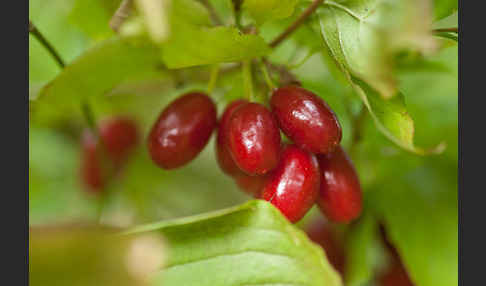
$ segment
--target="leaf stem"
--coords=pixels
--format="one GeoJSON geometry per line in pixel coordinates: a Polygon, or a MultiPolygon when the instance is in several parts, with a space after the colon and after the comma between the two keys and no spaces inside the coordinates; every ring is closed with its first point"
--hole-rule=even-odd
{"type": "Polygon", "coordinates": [[[296,30],[313,12],[317,9],[319,5],[323,3],[324,0],[314,0],[311,4],[290,26],[272,41],[269,45],[270,47],[274,48],[279,45],[279,44],[296,30]]]}
{"type": "Polygon", "coordinates": [[[220,68],[219,64],[216,64],[212,66],[211,70],[210,77],[207,90],[209,94],[213,91],[219,75],[220,68]]]}
{"type": "Polygon", "coordinates": [[[61,68],[65,68],[65,64],[64,62],[57,51],[55,49],[47,40],[43,35],[29,19],[29,33],[35,37],[46,49],[55,60],[61,68]]]}
{"type": "Polygon", "coordinates": [[[276,87],[271,78],[269,74],[266,66],[264,62],[262,61],[261,61],[260,65],[262,73],[263,73],[264,79],[270,91],[274,90],[276,87]]]}
{"type": "Polygon", "coordinates": [[[242,71],[244,88],[244,92],[246,97],[248,101],[253,102],[254,98],[253,90],[253,86],[251,70],[251,62],[248,60],[242,62],[242,71]]]}
{"type": "Polygon", "coordinates": [[[109,22],[109,26],[117,33],[121,25],[125,20],[129,16],[132,9],[133,0],[123,0],[117,9],[112,17],[109,22]]]}

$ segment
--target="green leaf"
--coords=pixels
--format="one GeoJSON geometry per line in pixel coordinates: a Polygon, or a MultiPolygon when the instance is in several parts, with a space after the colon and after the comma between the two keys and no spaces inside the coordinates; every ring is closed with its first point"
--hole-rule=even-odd
{"type": "Polygon", "coordinates": [[[170,29],[168,38],[160,44],[162,59],[169,69],[179,68],[225,62],[241,61],[263,56],[269,53],[271,50],[262,38],[258,35],[246,34],[242,34],[237,28],[220,26],[211,28],[209,15],[206,9],[199,2],[188,0],[172,1],[170,10],[169,21],[170,29]]]}
{"type": "Polygon", "coordinates": [[[161,270],[155,277],[154,284],[167,286],[174,285],[263,285],[267,284],[276,285],[342,285],[339,276],[328,262],[321,248],[308,240],[305,233],[289,223],[276,208],[269,203],[261,200],[249,202],[240,206],[207,214],[139,227],[128,233],[160,233],[165,237],[169,246],[170,255],[165,269],[161,270]]]}
{"type": "Polygon", "coordinates": [[[439,33],[435,33],[435,35],[441,37],[452,40],[456,42],[458,42],[458,34],[454,32],[437,32],[439,33]]]}
{"type": "Polygon", "coordinates": [[[385,98],[389,98],[397,94],[397,84],[393,74],[393,57],[396,52],[405,49],[413,49],[429,53],[435,46],[433,39],[430,35],[431,20],[429,2],[420,0],[412,1],[399,0],[391,1],[369,0],[355,0],[342,2],[325,1],[324,6],[317,11],[320,23],[322,36],[324,44],[340,66],[354,76],[361,79],[376,90],[385,98]]]}
{"type": "Polygon", "coordinates": [[[259,0],[246,0],[243,2],[242,9],[245,11],[255,20],[258,25],[260,25],[267,21],[269,21],[286,18],[290,16],[293,12],[295,7],[299,1],[297,0],[267,0],[263,1],[259,0]]]}
{"type": "Polygon", "coordinates": [[[435,0],[433,1],[434,5],[434,10],[435,20],[438,20],[446,17],[452,14],[457,11],[458,7],[458,0],[435,0]]]}
{"type": "Polygon", "coordinates": [[[117,0],[70,0],[74,2],[74,6],[69,15],[68,20],[71,24],[79,29],[86,35],[96,41],[102,40],[110,37],[114,35],[113,30],[109,27],[109,22],[121,1],[117,0]]]}
{"type": "MultiPolygon", "coordinates": [[[[393,182],[389,179],[377,182],[376,189],[370,193],[374,208],[383,219],[390,240],[396,247],[413,281],[419,286],[430,286],[434,285],[455,286],[458,280],[458,246],[457,187],[457,177],[454,167],[445,169],[441,166],[449,166],[439,160],[433,161],[427,160],[413,169],[407,168],[400,164],[403,175],[394,175],[393,182]],[[382,186],[393,186],[393,188],[387,188],[382,186]]],[[[394,174],[397,174],[398,168],[394,168],[394,174]]]]}
{"type": "Polygon", "coordinates": [[[100,43],[85,53],[70,64],[52,81],[41,90],[39,95],[32,104],[32,120],[42,122],[48,121],[52,118],[72,118],[76,116],[81,117],[81,103],[105,95],[118,85],[122,83],[137,80],[159,78],[164,76],[163,70],[160,69],[160,63],[157,48],[146,44],[135,45],[117,38],[113,38],[100,43]]]}
{"type": "Polygon", "coordinates": [[[144,236],[123,237],[116,235],[117,229],[96,226],[64,225],[66,226],[31,227],[29,233],[29,285],[38,286],[48,285],[55,286],[71,285],[76,286],[88,285],[127,286],[139,286],[146,285],[145,278],[162,265],[165,253],[161,239],[155,235],[144,236]]]}
{"type": "Polygon", "coordinates": [[[420,148],[414,145],[414,124],[413,120],[409,114],[405,105],[404,96],[400,93],[392,99],[385,100],[374,90],[365,83],[359,79],[350,77],[349,79],[355,91],[360,97],[368,110],[374,121],[376,126],[380,131],[384,135],[390,140],[407,151],[422,155],[428,154],[441,153],[445,148],[445,144],[442,143],[432,148],[428,149],[420,148]]]}

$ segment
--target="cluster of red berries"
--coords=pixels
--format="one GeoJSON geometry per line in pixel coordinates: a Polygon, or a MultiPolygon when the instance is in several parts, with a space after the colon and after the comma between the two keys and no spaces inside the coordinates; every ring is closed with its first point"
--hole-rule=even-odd
{"type": "Polygon", "coordinates": [[[311,92],[298,86],[286,86],[275,90],[270,100],[271,111],[261,104],[238,100],[229,104],[218,122],[215,104],[206,94],[197,92],[187,93],[174,101],[162,111],[152,128],[148,138],[148,150],[153,161],[163,169],[173,169],[184,165],[196,157],[207,144],[214,129],[218,127],[216,148],[217,160],[223,172],[231,176],[242,189],[256,198],[267,200],[277,207],[292,223],[300,220],[315,203],[329,219],[338,222],[348,222],[359,216],[361,209],[361,190],[359,180],[351,161],[339,144],[342,134],[340,125],[334,113],[323,100],[311,92]],[[280,130],[295,143],[291,144],[282,144],[280,130]]]}
{"type": "Polygon", "coordinates": [[[120,170],[136,146],[139,140],[138,128],[132,119],[124,117],[114,117],[101,121],[97,129],[99,137],[90,130],[86,130],[82,136],[81,176],[82,182],[88,191],[95,193],[99,193],[106,185],[109,180],[116,172],[120,170]]]}

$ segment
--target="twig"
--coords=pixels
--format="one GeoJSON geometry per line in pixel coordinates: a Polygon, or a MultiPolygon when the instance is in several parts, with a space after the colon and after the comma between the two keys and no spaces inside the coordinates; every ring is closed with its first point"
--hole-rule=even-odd
{"type": "Polygon", "coordinates": [[[457,27],[454,27],[450,28],[443,28],[435,29],[432,31],[438,33],[443,32],[449,32],[458,33],[458,29],[457,27]]]}
{"type": "Polygon", "coordinates": [[[47,50],[59,65],[62,68],[66,67],[64,62],[58,53],[55,49],[47,40],[31,21],[29,19],[29,33],[33,35],[47,50]]]}
{"type": "Polygon", "coordinates": [[[232,0],[234,10],[235,18],[235,25],[239,28],[241,28],[241,6],[243,2],[243,0],[232,0]]]}
{"type": "Polygon", "coordinates": [[[324,0],[314,0],[312,3],[298,18],[284,31],[269,44],[272,48],[276,47],[278,45],[286,38],[292,33],[311,15],[318,7],[324,0]]]}
{"type": "Polygon", "coordinates": [[[118,32],[119,29],[121,25],[130,14],[133,4],[133,0],[123,0],[118,8],[110,20],[109,24],[110,28],[116,32],[118,32]]]}
{"type": "Polygon", "coordinates": [[[201,3],[205,6],[209,13],[209,15],[211,19],[216,26],[220,26],[224,24],[223,23],[221,19],[216,12],[212,4],[207,0],[200,0],[201,3]]]}

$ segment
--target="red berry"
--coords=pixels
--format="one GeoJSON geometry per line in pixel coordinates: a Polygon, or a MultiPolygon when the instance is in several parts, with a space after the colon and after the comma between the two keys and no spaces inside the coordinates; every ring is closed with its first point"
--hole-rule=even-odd
{"type": "Polygon", "coordinates": [[[236,100],[227,106],[224,112],[219,121],[218,134],[217,133],[216,149],[217,161],[220,167],[223,172],[229,175],[239,175],[243,173],[236,164],[230,154],[228,148],[228,143],[229,123],[231,116],[236,109],[242,105],[249,102],[245,100],[236,100]]]}
{"type": "Polygon", "coordinates": [[[148,138],[148,147],[152,160],[159,166],[164,169],[171,169],[183,166],[195,158],[202,150],[208,142],[213,130],[216,126],[217,122],[216,108],[212,100],[205,94],[197,92],[192,92],[184,95],[174,101],[164,109],[153,126],[148,138]]]}
{"type": "Polygon", "coordinates": [[[362,208],[362,194],[358,176],[356,171],[351,161],[345,152],[339,145],[333,153],[317,155],[317,159],[319,163],[321,174],[321,179],[320,192],[317,203],[321,210],[330,220],[338,222],[349,222],[360,215],[362,208]]]}
{"type": "Polygon", "coordinates": [[[337,238],[336,240],[336,235],[328,222],[325,222],[322,217],[317,221],[315,221],[310,225],[306,228],[306,232],[309,238],[313,241],[318,244],[325,250],[326,256],[328,260],[338,272],[342,275],[344,274],[345,260],[345,252],[342,244],[337,238]]]}
{"type": "Polygon", "coordinates": [[[81,157],[81,181],[88,191],[95,193],[99,193],[105,185],[107,177],[107,170],[106,166],[102,165],[101,151],[97,140],[93,134],[89,131],[85,131],[82,136],[82,140],[81,144],[82,148],[81,157]]]}
{"type": "Polygon", "coordinates": [[[120,166],[134,149],[138,141],[138,132],[136,124],[132,119],[119,117],[117,118],[112,118],[102,121],[99,127],[100,136],[106,149],[108,154],[117,166],[120,166]]]}
{"type": "Polygon", "coordinates": [[[296,86],[286,86],[278,89],[273,92],[270,103],[272,110],[275,115],[280,127],[285,134],[298,146],[313,153],[329,153],[340,143],[342,135],[341,127],[336,116],[329,106],[319,97],[306,89],[296,86]]]}
{"type": "Polygon", "coordinates": [[[262,193],[262,198],[270,202],[275,206],[292,222],[296,222],[300,220],[314,204],[318,194],[320,177],[318,164],[314,155],[293,145],[288,145],[282,150],[280,162],[275,170],[271,173],[262,193]]]}
{"type": "Polygon", "coordinates": [[[235,181],[239,188],[248,194],[256,198],[260,197],[262,191],[265,183],[268,177],[268,175],[264,175],[254,176],[247,175],[241,172],[241,173],[234,176],[235,181]]]}
{"type": "Polygon", "coordinates": [[[248,103],[236,109],[230,119],[229,128],[229,151],[237,166],[243,171],[250,175],[259,175],[264,174],[275,168],[278,163],[280,148],[280,135],[277,123],[269,110],[262,105],[255,103],[248,103]]]}

